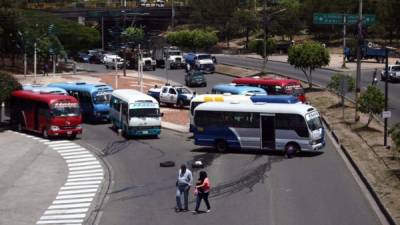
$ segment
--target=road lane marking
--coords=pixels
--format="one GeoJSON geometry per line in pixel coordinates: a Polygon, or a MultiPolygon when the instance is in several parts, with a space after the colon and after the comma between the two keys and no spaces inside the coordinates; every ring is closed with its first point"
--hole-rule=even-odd
{"type": "Polygon", "coordinates": [[[89,193],[87,194],[83,194],[67,195],[60,195],[56,197],[57,200],[66,199],[82,198],[93,197],[94,197],[96,193],[89,193]]]}
{"type": "Polygon", "coordinates": [[[59,195],[64,194],[72,194],[87,193],[92,193],[97,192],[97,188],[94,188],[92,189],[75,190],[61,191],[60,190],[59,195]]]}
{"type": "Polygon", "coordinates": [[[74,171],[69,173],[69,175],[78,175],[92,173],[103,173],[103,170],[101,169],[94,169],[94,170],[78,171],[74,171]]]}
{"type": "Polygon", "coordinates": [[[74,163],[81,162],[92,161],[96,161],[98,160],[94,157],[87,157],[89,158],[78,159],[66,160],[67,163],[74,163]]]}
{"type": "Polygon", "coordinates": [[[62,214],[68,214],[81,213],[85,213],[90,209],[88,208],[77,208],[75,209],[56,210],[49,210],[45,211],[44,215],[62,214]]]}
{"type": "Polygon", "coordinates": [[[100,164],[98,165],[86,166],[74,167],[70,167],[69,170],[71,171],[84,170],[98,168],[102,168],[100,164]]]}
{"type": "Polygon", "coordinates": [[[75,167],[83,166],[96,165],[100,165],[100,164],[97,160],[95,161],[86,162],[70,163],[69,162],[68,167],[72,168],[75,167]]]}
{"type": "Polygon", "coordinates": [[[57,151],[64,150],[66,150],[76,148],[83,148],[80,146],[75,145],[71,146],[67,146],[57,147],[52,148],[57,151]]]}
{"type": "Polygon", "coordinates": [[[75,182],[71,182],[65,183],[64,187],[65,186],[75,186],[84,185],[88,185],[101,184],[101,181],[97,180],[98,181],[89,181],[75,182]]]}
{"type": "Polygon", "coordinates": [[[53,204],[64,204],[77,203],[92,202],[93,198],[83,198],[79,199],[73,199],[61,200],[57,200],[53,201],[53,204]]]}
{"type": "Polygon", "coordinates": [[[80,150],[78,151],[66,153],[61,153],[59,154],[63,157],[67,157],[70,156],[79,155],[90,154],[89,151],[85,150],[80,150]]]}
{"type": "Polygon", "coordinates": [[[61,190],[77,190],[75,189],[81,190],[93,188],[97,188],[100,186],[98,185],[79,185],[75,186],[67,186],[61,187],[60,191],[61,190]]]}
{"type": "Polygon", "coordinates": [[[92,154],[82,154],[80,155],[66,156],[62,157],[65,159],[71,159],[82,158],[86,157],[93,156],[92,154]]]}
{"type": "Polygon", "coordinates": [[[40,221],[36,223],[39,224],[59,224],[74,223],[82,223],[83,221],[83,219],[76,219],[74,220],[71,219],[67,220],[54,220],[40,221]]]}
{"type": "Polygon", "coordinates": [[[69,174],[68,179],[75,178],[93,177],[101,177],[99,176],[103,177],[104,175],[104,173],[100,172],[96,172],[92,173],[82,174],[74,175],[70,175],[69,174]]]}
{"type": "Polygon", "coordinates": [[[103,177],[91,177],[89,178],[80,178],[68,179],[67,182],[72,182],[81,181],[96,180],[103,180],[103,177]]]}
{"type": "Polygon", "coordinates": [[[90,205],[90,203],[82,203],[78,204],[68,204],[56,205],[52,205],[47,209],[61,209],[76,208],[89,207],[90,205]]]}
{"type": "Polygon", "coordinates": [[[79,151],[86,150],[85,148],[74,148],[76,149],[66,150],[62,150],[56,151],[59,153],[68,153],[75,152],[79,151]]]}

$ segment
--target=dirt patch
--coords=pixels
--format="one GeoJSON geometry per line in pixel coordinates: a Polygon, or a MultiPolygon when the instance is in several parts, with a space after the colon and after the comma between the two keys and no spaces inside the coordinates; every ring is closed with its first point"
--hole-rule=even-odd
{"type": "Polygon", "coordinates": [[[360,121],[354,123],[355,113],[355,108],[353,103],[349,102],[345,102],[344,113],[342,107],[338,104],[340,100],[335,94],[320,89],[312,92],[307,92],[306,96],[312,105],[318,108],[331,127],[334,131],[342,145],[346,148],[364,175],[369,181],[380,198],[398,224],[400,221],[400,202],[397,200],[400,199],[400,172],[400,161],[392,156],[394,154],[383,146],[383,138],[384,134],[382,125],[379,121],[373,120],[368,128],[365,125],[369,116],[361,114],[360,121]]]}
{"type": "Polygon", "coordinates": [[[189,110],[185,109],[179,109],[166,107],[162,107],[161,110],[164,114],[162,121],[164,121],[180,125],[185,126],[187,126],[189,123],[189,110]]]}
{"type": "Polygon", "coordinates": [[[230,76],[237,77],[242,77],[251,76],[255,75],[259,73],[259,71],[242,68],[238,67],[234,67],[226,65],[221,64],[217,64],[215,70],[216,73],[218,73],[230,76]]]}

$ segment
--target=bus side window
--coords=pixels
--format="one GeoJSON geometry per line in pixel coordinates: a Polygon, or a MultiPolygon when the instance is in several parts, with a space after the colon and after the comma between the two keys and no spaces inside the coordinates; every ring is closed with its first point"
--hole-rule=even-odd
{"type": "Polygon", "coordinates": [[[304,119],[302,116],[294,114],[276,114],[276,129],[287,130],[294,130],[297,134],[298,136],[303,137],[309,137],[309,133],[304,119]]]}
{"type": "Polygon", "coordinates": [[[80,102],[82,102],[84,104],[91,104],[91,97],[89,93],[87,92],[79,92],[79,96],[80,102]]]}
{"type": "Polygon", "coordinates": [[[39,103],[38,106],[39,115],[42,116],[46,116],[44,117],[49,118],[50,116],[49,112],[49,108],[47,104],[43,103],[39,103]]]}
{"type": "Polygon", "coordinates": [[[118,112],[120,112],[120,103],[119,99],[112,97],[111,102],[112,106],[111,107],[118,112]]]}
{"type": "Polygon", "coordinates": [[[127,121],[127,122],[129,121],[128,110],[128,104],[126,103],[122,103],[122,116],[125,116],[125,118],[127,121]]]}

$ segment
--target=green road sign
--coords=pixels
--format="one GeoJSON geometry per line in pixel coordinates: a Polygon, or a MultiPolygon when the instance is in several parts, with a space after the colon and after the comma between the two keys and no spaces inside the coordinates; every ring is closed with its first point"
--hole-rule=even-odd
{"type": "MultiPolygon", "coordinates": [[[[342,25],[343,23],[343,17],[346,16],[346,24],[348,25],[352,25],[357,24],[358,19],[358,15],[341,14],[331,13],[314,13],[313,16],[313,23],[315,24],[342,25]]],[[[373,24],[374,22],[375,24],[376,17],[375,15],[367,14],[368,15],[363,15],[363,24],[368,26],[373,24]]]]}

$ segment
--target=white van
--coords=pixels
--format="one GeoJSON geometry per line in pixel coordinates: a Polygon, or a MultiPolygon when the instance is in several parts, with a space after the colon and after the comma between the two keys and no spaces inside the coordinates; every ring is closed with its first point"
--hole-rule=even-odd
{"type": "Polygon", "coordinates": [[[122,68],[123,66],[123,59],[117,55],[111,54],[105,54],[103,58],[103,60],[104,64],[107,69],[112,68],[110,69],[115,69],[116,65],[118,68],[122,68]]]}

